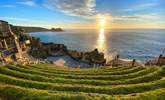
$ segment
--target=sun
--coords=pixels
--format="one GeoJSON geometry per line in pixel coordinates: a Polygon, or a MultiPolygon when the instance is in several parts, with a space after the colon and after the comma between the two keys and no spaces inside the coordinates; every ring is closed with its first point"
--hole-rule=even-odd
{"type": "Polygon", "coordinates": [[[100,27],[103,28],[105,27],[106,21],[103,17],[101,20],[100,18],[100,27]]]}
{"type": "Polygon", "coordinates": [[[97,21],[98,25],[97,23],[99,29],[101,28],[105,28],[103,29],[108,28],[113,27],[111,25],[113,24],[113,20],[114,18],[109,14],[98,14],[97,17],[97,21]]]}

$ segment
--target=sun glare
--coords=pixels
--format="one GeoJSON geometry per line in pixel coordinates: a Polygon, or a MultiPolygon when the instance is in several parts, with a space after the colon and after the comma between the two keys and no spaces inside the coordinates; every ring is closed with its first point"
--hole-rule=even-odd
{"type": "Polygon", "coordinates": [[[106,15],[108,14],[100,14],[97,16],[98,22],[98,27],[101,28],[105,28],[103,29],[108,28],[109,28],[109,24],[112,20],[113,19],[110,14],[106,15]]]}
{"type": "Polygon", "coordinates": [[[97,43],[97,47],[99,51],[103,52],[106,47],[105,44],[106,39],[105,41],[105,39],[104,28],[100,28],[100,30],[98,36],[97,43]]]}
{"type": "Polygon", "coordinates": [[[106,23],[106,20],[103,18],[101,18],[100,21],[100,28],[104,28],[106,23]]]}

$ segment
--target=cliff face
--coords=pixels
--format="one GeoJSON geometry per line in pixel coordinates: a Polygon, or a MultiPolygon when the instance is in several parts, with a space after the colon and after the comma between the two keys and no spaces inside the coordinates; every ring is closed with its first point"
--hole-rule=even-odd
{"type": "Polygon", "coordinates": [[[21,26],[17,26],[23,29],[25,33],[36,32],[47,32],[48,31],[57,32],[64,31],[60,28],[54,28],[50,29],[39,27],[31,27],[21,26]]]}

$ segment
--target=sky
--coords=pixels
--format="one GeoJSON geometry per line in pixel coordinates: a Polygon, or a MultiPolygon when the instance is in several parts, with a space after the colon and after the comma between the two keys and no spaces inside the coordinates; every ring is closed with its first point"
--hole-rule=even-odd
{"type": "Polygon", "coordinates": [[[61,27],[65,29],[96,29],[101,27],[108,28],[165,28],[165,0],[0,0],[0,19],[3,20],[7,21],[15,25],[28,26],[36,26],[49,28],[54,27],[61,27]]]}

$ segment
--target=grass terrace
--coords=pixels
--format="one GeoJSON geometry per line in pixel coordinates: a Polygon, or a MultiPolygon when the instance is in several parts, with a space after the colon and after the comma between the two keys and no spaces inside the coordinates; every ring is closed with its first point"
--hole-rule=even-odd
{"type": "Polygon", "coordinates": [[[165,67],[126,67],[106,68],[102,67],[93,69],[94,68],[85,69],[63,68],[57,67],[53,65],[45,64],[41,64],[39,65],[8,65],[0,67],[0,99],[5,100],[165,100],[165,67]]]}

